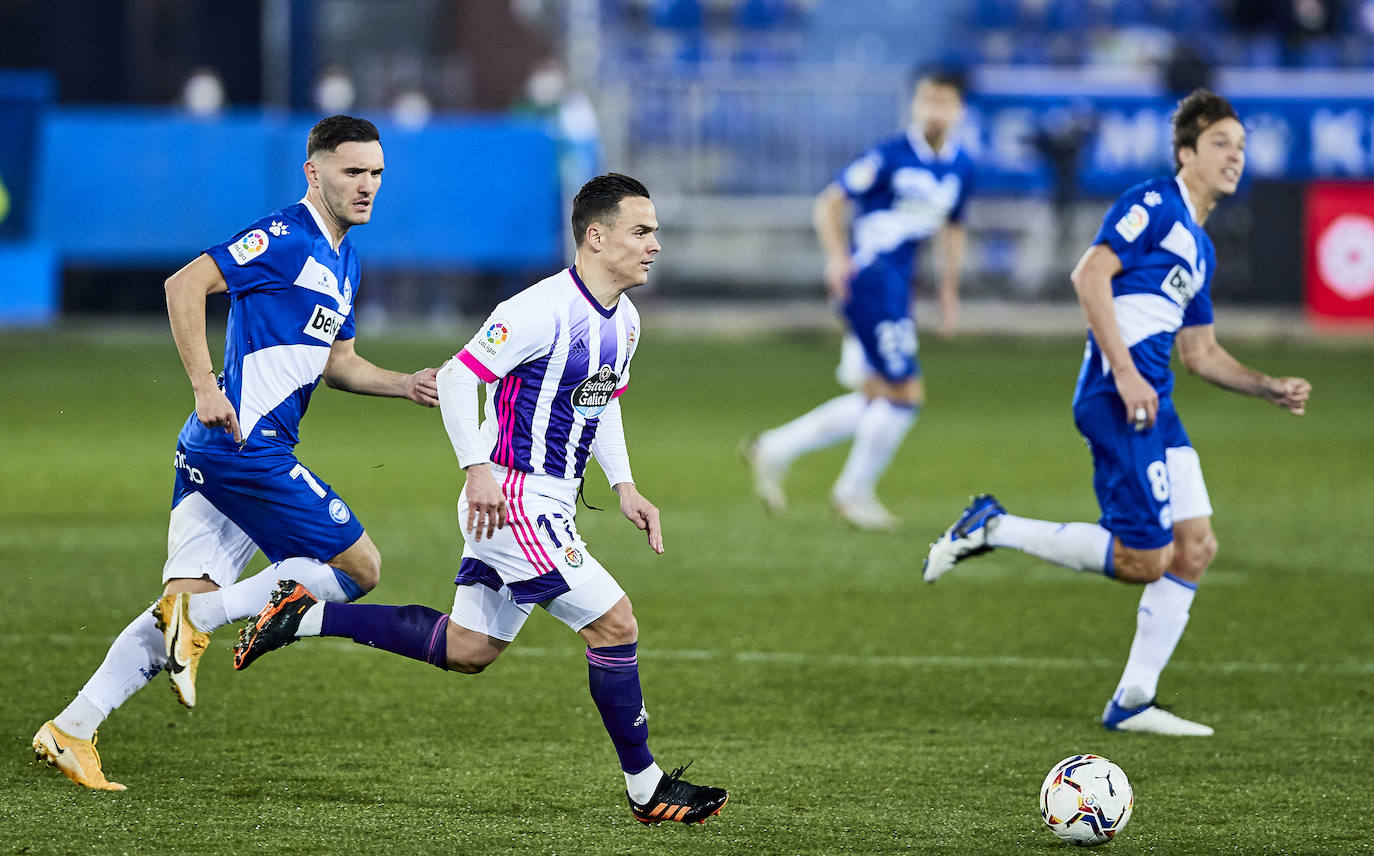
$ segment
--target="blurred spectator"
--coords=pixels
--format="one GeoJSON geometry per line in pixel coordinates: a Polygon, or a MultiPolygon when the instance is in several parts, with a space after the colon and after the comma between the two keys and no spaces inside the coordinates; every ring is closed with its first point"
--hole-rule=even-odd
{"type": "Polygon", "coordinates": [[[600,153],[600,139],[598,122],[592,103],[585,93],[570,87],[562,63],[554,58],[547,58],[537,63],[527,79],[522,97],[512,106],[513,113],[535,116],[548,122],[558,141],[561,178],[565,190],[571,188],[573,193],[563,192],[563,198],[570,199],[585,182],[599,173],[600,153]]]}
{"type": "Polygon", "coordinates": [[[1185,96],[1199,88],[1212,89],[1213,67],[1194,44],[1179,40],[1173,47],[1161,68],[1162,81],[1168,94],[1180,97],[1185,96]]]}
{"type": "Polygon", "coordinates": [[[216,116],[224,109],[226,98],[224,84],[219,74],[213,69],[201,67],[192,70],[182,89],[182,105],[190,114],[203,118],[216,116]]]}
{"type": "Polygon", "coordinates": [[[336,65],[332,65],[325,68],[316,82],[314,89],[314,102],[318,111],[326,115],[346,114],[350,111],[356,101],[356,89],[346,69],[336,65]]]}
{"type": "Polygon", "coordinates": [[[427,95],[417,89],[412,88],[402,91],[393,101],[391,107],[392,117],[400,126],[412,130],[416,130],[428,124],[433,112],[431,102],[427,95]]]}

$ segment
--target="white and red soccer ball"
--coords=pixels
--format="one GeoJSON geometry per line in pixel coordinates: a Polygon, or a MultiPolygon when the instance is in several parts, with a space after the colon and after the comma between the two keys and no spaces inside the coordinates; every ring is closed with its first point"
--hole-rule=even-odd
{"type": "Polygon", "coordinates": [[[1127,825],[1133,809],[1134,797],[1130,783],[1120,767],[1103,757],[1090,754],[1078,754],[1065,759],[1054,765],[1045,779],[1040,792],[1040,806],[1043,819],[1055,835],[1065,842],[1077,846],[1095,846],[1109,842],[1127,825]]]}

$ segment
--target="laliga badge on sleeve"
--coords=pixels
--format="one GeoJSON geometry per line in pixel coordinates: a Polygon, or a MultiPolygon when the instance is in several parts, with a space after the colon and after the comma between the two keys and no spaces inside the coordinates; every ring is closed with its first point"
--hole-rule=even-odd
{"type": "Polygon", "coordinates": [[[239,266],[243,265],[260,255],[266,250],[269,240],[267,233],[260,229],[254,229],[243,235],[240,239],[229,246],[229,252],[239,266]]]}
{"type": "Polygon", "coordinates": [[[1132,242],[1143,232],[1149,221],[1149,215],[1147,209],[1138,204],[1133,204],[1130,208],[1115,225],[1116,230],[1127,242],[1132,242]]]}

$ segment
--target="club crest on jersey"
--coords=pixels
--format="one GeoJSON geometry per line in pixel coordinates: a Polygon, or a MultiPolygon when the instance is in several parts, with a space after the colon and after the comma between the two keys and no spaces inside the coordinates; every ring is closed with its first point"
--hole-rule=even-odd
{"type": "Polygon", "coordinates": [[[494,320],[474,338],[474,343],[489,356],[495,356],[509,339],[510,335],[510,327],[502,320],[494,320]]]}
{"type": "Polygon", "coordinates": [[[590,419],[600,416],[613,397],[619,378],[610,365],[603,365],[596,374],[585,379],[574,388],[571,395],[571,401],[575,410],[585,418],[590,419]]]}
{"type": "Polygon", "coordinates": [[[260,229],[254,229],[243,235],[240,239],[229,246],[229,252],[238,265],[243,265],[260,255],[266,250],[269,240],[267,233],[260,229]]]}
{"type": "Polygon", "coordinates": [[[579,568],[583,563],[583,556],[576,548],[569,546],[565,551],[565,558],[568,565],[573,568],[579,568]]]}
{"type": "Polygon", "coordinates": [[[322,305],[316,304],[310,320],[303,329],[304,334],[327,344],[332,344],[340,330],[346,317],[322,305]]]}
{"type": "Polygon", "coordinates": [[[1133,204],[1127,212],[1118,221],[1115,226],[1116,231],[1128,242],[1134,241],[1143,231],[1149,222],[1149,212],[1139,204],[1133,204]]]}
{"type": "Polygon", "coordinates": [[[336,497],[330,503],[328,507],[328,512],[332,520],[338,524],[343,525],[349,521],[351,514],[347,506],[341,499],[336,497]]]}

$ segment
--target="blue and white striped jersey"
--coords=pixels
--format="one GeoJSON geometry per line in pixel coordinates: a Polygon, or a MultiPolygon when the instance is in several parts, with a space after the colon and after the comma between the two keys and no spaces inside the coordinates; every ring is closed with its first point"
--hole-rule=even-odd
{"type": "MultiPolygon", "coordinates": [[[[360,270],[355,250],[346,235],[335,252],[323,220],[310,203],[304,200],[262,218],[229,241],[203,250],[217,264],[227,284],[230,303],[224,364],[219,384],[235,409],[244,440],[242,455],[289,453],[299,440],[299,424],[328,359],[333,341],[355,337],[353,310],[360,270]]],[[[193,412],[181,430],[179,441],[186,449],[224,453],[237,450],[233,438],[220,428],[205,428],[193,412]]]]}
{"type": "MultiPolygon", "coordinates": [[[[1210,284],[1215,265],[1215,251],[1209,236],[1199,224],[1181,178],[1161,178],[1139,184],[1122,195],[1106,215],[1094,243],[1107,244],[1119,258],[1124,268],[1111,280],[1116,320],[1136,367],[1161,397],[1169,395],[1174,387],[1170,359],[1176,332],[1184,326],[1212,324],[1213,318],[1210,284]]],[[[1079,375],[1074,401],[1100,394],[1116,394],[1115,382],[1100,347],[1089,330],[1084,361],[1079,375]]]]}
{"type": "Polygon", "coordinates": [[[599,305],[571,267],[533,285],[498,305],[456,358],[488,384],[481,439],[491,447],[490,460],[495,464],[526,473],[572,479],[582,477],[602,413],[629,385],[629,365],[641,335],[639,313],[625,294],[611,310],[599,305]]]}
{"type": "Polygon", "coordinates": [[[933,151],[915,125],[905,132],[877,144],[843,169],[836,180],[856,207],[851,227],[851,253],[856,269],[864,269],[880,260],[887,264],[905,289],[909,288],[917,243],[936,233],[948,222],[960,222],[973,183],[974,167],[971,158],[952,140],[946,140],[940,152],[933,151]]]}

